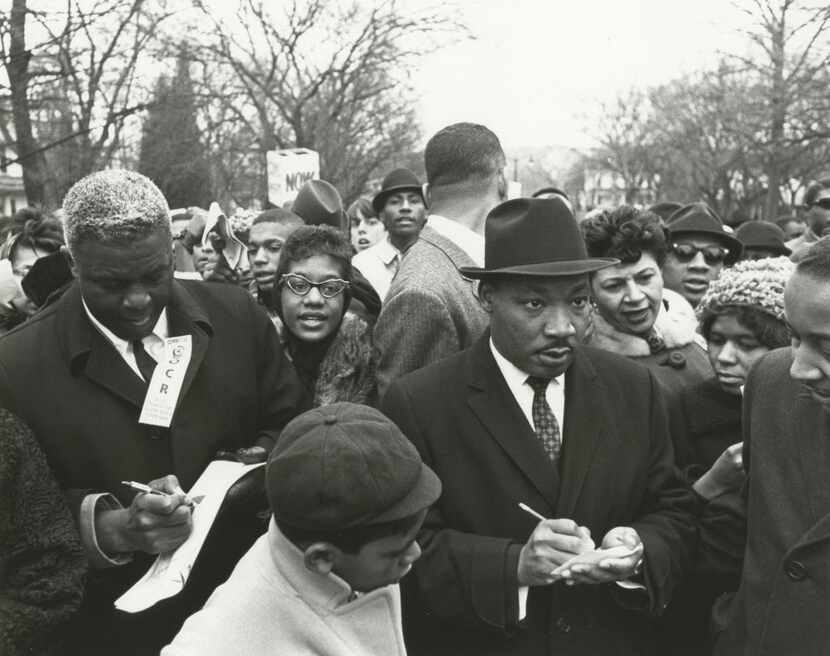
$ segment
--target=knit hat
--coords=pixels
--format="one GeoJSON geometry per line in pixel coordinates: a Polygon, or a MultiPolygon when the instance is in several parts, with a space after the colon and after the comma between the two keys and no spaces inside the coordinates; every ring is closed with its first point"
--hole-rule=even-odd
{"type": "Polygon", "coordinates": [[[724,268],[717,279],[710,284],[696,310],[699,319],[710,313],[719,311],[725,307],[742,306],[751,307],[768,314],[781,321],[785,319],[784,304],[784,288],[795,267],[788,257],[781,257],[742,261],[731,267],[724,268]]]}

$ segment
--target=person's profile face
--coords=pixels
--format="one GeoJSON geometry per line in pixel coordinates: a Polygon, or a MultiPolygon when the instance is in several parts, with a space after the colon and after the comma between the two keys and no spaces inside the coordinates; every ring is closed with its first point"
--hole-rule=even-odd
{"type": "Polygon", "coordinates": [[[590,290],[586,275],[557,277],[502,277],[494,282],[483,282],[480,291],[482,305],[490,315],[491,336],[499,353],[521,370],[532,376],[553,378],[565,372],[572,362],[574,346],[582,342],[591,319],[590,290]]]}
{"type": "Polygon", "coordinates": [[[355,591],[366,592],[382,587],[398,583],[410,570],[413,564],[421,556],[421,549],[416,538],[427,512],[423,510],[419,515],[419,519],[411,529],[405,533],[386,537],[367,543],[355,554],[340,552],[333,571],[352,586],[355,591]]]}
{"type": "Polygon", "coordinates": [[[813,398],[824,406],[830,409],[830,285],[825,281],[796,271],[787,283],[784,294],[785,312],[792,334],[792,347],[793,361],[790,371],[791,377],[805,386],[813,398]]]}
{"type": "Polygon", "coordinates": [[[597,271],[592,275],[591,286],[594,299],[602,317],[616,329],[624,333],[639,335],[643,335],[649,332],[657,318],[662,300],[663,284],[660,269],[652,253],[643,253],[638,261],[627,264],[623,263],[597,271]]]}
{"type": "Polygon", "coordinates": [[[782,227],[787,240],[791,240],[801,236],[805,232],[806,228],[805,223],[799,220],[794,219],[788,222],[782,227]]]}
{"type": "Polygon", "coordinates": [[[130,341],[143,338],[151,333],[161,312],[168,303],[172,292],[173,262],[170,235],[161,229],[128,243],[114,242],[110,243],[90,240],[77,245],[73,251],[74,261],[73,269],[78,280],[83,297],[92,314],[118,337],[130,341]]]}

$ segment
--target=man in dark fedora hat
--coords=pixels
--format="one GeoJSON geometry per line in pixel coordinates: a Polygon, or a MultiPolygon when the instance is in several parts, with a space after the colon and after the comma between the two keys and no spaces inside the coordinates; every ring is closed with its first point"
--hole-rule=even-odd
{"type": "Polygon", "coordinates": [[[392,171],[384,178],[380,190],[372,200],[373,209],[383,222],[387,233],[385,238],[356,255],[353,260],[353,265],[370,281],[382,299],[386,296],[391,282],[399,267],[402,257],[417,240],[426,222],[426,206],[421,183],[413,172],[403,167],[392,171]]]}
{"type": "Polygon", "coordinates": [[[549,199],[515,199],[496,206],[486,218],[484,267],[463,267],[462,274],[480,280],[480,299],[490,318],[490,330],[468,350],[408,375],[391,385],[382,404],[384,411],[416,445],[424,460],[441,478],[444,492],[429,514],[419,538],[424,553],[405,589],[405,627],[409,654],[616,654],[648,654],[653,647],[649,614],[662,612],[691,555],[694,499],[675,468],[663,401],[652,373],[624,358],[580,345],[591,314],[588,274],[618,261],[588,257],[573,214],[559,198],[549,199]]]}
{"type": "Polygon", "coordinates": [[[740,226],[736,232],[736,237],[743,245],[741,260],[753,260],[783,256],[790,256],[791,250],[785,245],[786,237],[782,229],[774,223],[763,221],[748,221],[740,226]]]}
{"type": "Polygon", "coordinates": [[[666,224],[670,238],[669,250],[662,268],[662,273],[665,287],[681,294],[693,307],[697,306],[707,289],[711,281],[717,278],[723,266],[735,263],[741,255],[742,245],[725,227],[720,217],[705,203],[698,202],[686,205],[675,211],[669,218],[666,224]]]}

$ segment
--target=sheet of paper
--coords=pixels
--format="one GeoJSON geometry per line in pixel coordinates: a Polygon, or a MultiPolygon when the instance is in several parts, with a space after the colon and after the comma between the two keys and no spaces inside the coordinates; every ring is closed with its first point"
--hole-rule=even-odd
{"type": "Polygon", "coordinates": [[[159,555],[146,574],[119,598],[115,602],[116,608],[126,612],[139,612],[152,606],[159,601],[171,597],[182,590],[227,492],[233,484],[248,472],[264,465],[264,463],[249,465],[227,461],[212,461],[188,493],[191,498],[204,495],[203,499],[193,510],[193,529],[187,540],[174,551],[159,555]]]}

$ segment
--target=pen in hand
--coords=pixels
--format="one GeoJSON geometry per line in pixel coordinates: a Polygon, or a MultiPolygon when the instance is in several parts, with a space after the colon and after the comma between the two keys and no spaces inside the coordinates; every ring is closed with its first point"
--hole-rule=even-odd
{"type": "MultiPolygon", "coordinates": [[[[121,484],[141,493],[151,494],[163,496],[172,496],[171,494],[151,487],[145,484],[133,481],[121,481],[121,484]]],[[[204,499],[204,495],[202,495],[192,498],[186,495],[184,504],[193,507],[199,503],[204,499]]]]}

